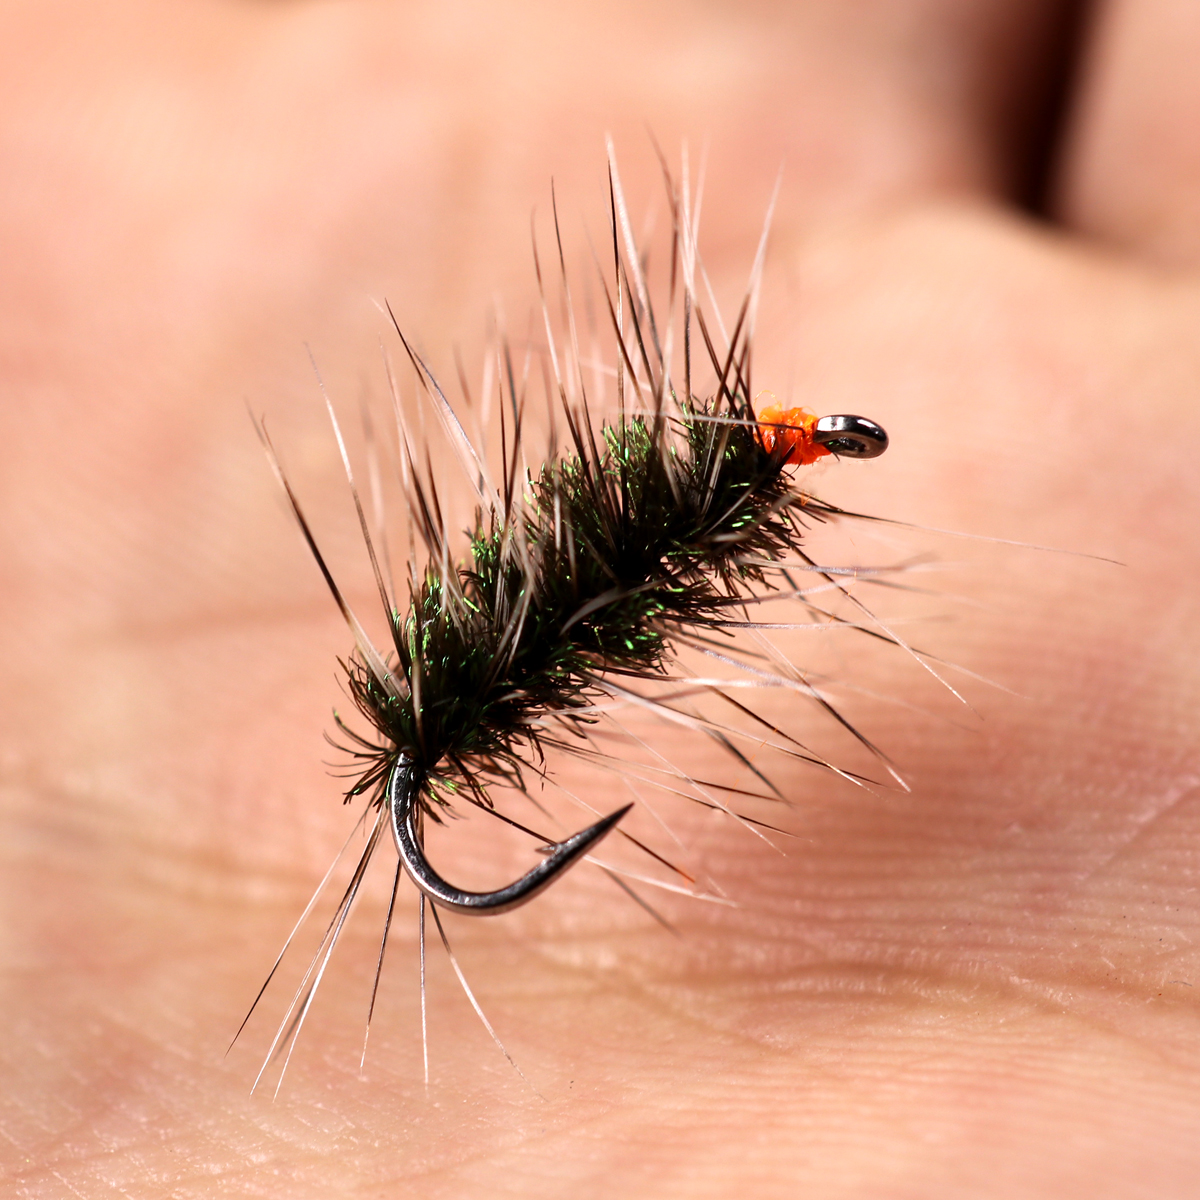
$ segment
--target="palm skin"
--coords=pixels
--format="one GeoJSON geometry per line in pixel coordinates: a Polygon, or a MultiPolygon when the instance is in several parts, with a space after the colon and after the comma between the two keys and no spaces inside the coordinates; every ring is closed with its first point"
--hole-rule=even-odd
{"type": "MultiPolygon", "coordinates": [[[[457,6],[403,13],[379,6],[216,7],[165,18],[142,5],[16,9],[5,15],[3,332],[7,718],[3,736],[5,887],[3,1162],[18,1195],[631,1195],[1187,1195],[1195,1175],[1200,797],[1197,568],[1196,148],[1186,114],[1200,21],[1168,0],[1100,4],[1072,31],[1054,5],[928,2],[855,10],[814,2],[774,11],[457,6]],[[379,360],[370,297],[387,296],[438,362],[478,348],[497,291],[515,328],[536,300],[525,241],[529,211],[554,175],[561,205],[599,212],[604,131],[615,134],[631,196],[658,187],[643,124],[667,147],[712,140],[703,237],[717,284],[744,273],[781,159],[785,165],[755,370],[825,412],[864,411],[893,435],[887,458],[823,477],[831,498],[928,525],[1100,554],[1124,564],[989,550],[964,586],[987,604],[946,636],[954,659],[1020,693],[970,691],[983,720],[930,720],[881,704],[866,723],[912,781],[913,794],[852,795],[798,773],[803,837],[782,857],[691,812],[677,817],[739,910],[673,905],[674,940],[581,871],[520,915],[452,927],[464,968],[540,1098],[497,1056],[443,963],[430,963],[432,1084],[423,1087],[411,923],[403,920],[363,1082],[357,1066],[377,925],[352,925],[279,1101],[247,1096],[254,1055],[223,1046],[347,825],[319,759],[344,633],[280,507],[241,403],[267,409],[314,511],[346,504],[331,445],[314,418],[306,339],[336,393],[352,397],[379,360]],[[1047,163],[1038,146],[1056,91],[1068,115],[1047,163]],[[1059,44],[1087,29],[1069,78],[1059,44]]],[[[903,697],[912,674],[882,659],[864,684],[903,697]]],[[[472,829],[447,849],[447,868],[468,872],[481,845],[472,829]]]]}

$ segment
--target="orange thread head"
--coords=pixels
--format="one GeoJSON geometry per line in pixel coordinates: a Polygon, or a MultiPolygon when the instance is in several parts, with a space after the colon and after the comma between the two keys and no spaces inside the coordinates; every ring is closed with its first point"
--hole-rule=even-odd
{"type": "Polygon", "coordinates": [[[783,409],[782,405],[770,405],[758,414],[760,442],[768,453],[781,453],[783,465],[809,465],[830,453],[827,447],[813,441],[813,434],[819,417],[804,408],[783,409]]]}

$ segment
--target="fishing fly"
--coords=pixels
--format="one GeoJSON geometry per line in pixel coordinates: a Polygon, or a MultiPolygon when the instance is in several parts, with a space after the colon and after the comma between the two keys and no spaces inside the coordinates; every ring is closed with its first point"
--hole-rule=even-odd
{"type": "MultiPolygon", "coordinates": [[[[524,797],[544,813],[530,780],[545,781],[547,753],[564,750],[619,771],[621,759],[600,746],[596,726],[624,704],[700,730],[763,782],[765,800],[782,795],[737,744],[735,731],[687,706],[688,695],[714,693],[759,727],[761,740],[823,768],[845,773],[708,680],[677,671],[680,651],[688,648],[744,670],[752,682],[782,683],[809,696],[868,745],[797,668],[738,647],[738,633],[772,627],[752,618],[753,605],[788,597],[805,605],[810,621],[865,627],[821,604],[817,591],[849,595],[848,572],[824,565],[807,553],[807,530],[852,515],[807,493],[796,472],[825,457],[872,459],[888,447],[885,430],[861,415],[817,416],[801,408],[757,404],[752,381],[753,327],[766,232],[738,315],[728,329],[698,295],[708,282],[698,252],[694,198],[664,170],[672,227],[665,307],[651,302],[646,265],[632,234],[616,165],[609,157],[611,263],[595,285],[602,327],[616,348],[607,377],[615,387],[615,406],[604,414],[587,376],[555,208],[553,223],[565,318],[556,326],[535,241],[534,264],[541,294],[551,446],[539,467],[528,462],[528,372],[514,368],[512,347],[500,345],[495,356],[502,398],[499,467],[472,439],[431,368],[394,321],[401,349],[474,488],[477,510],[466,553],[454,545],[434,472],[397,400],[396,457],[414,539],[425,555],[409,563],[406,598],[399,594],[361,499],[342,432],[334,425],[389,635],[383,647],[370,640],[325,561],[302,507],[262,426],[259,430],[298,525],[354,640],[345,683],[367,733],[335,715],[340,743],[354,766],[346,800],[363,802],[364,847],[266,1058],[286,1065],[370,865],[389,840],[398,854],[371,996],[373,1010],[401,879],[417,890],[424,1025],[425,915],[429,912],[469,1000],[499,1043],[453,956],[441,913],[488,915],[508,912],[544,892],[617,830],[633,805],[619,805],[567,837],[550,836],[497,803],[497,790],[524,797]],[[468,891],[434,869],[424,847],[430,826],[463,809],[483,812],[536,839],[543,859],[505,887],[468,891]]],[[[747,825],[770,828],[735,811],[717,787],[676,768],[660,771],[663,785],[747,825]]],[[[668,861],[638,837],[623,836],[659,862],[668,861]]],[[[637,898],[628,881],[604,866],[617,885],[637,898]]]]}

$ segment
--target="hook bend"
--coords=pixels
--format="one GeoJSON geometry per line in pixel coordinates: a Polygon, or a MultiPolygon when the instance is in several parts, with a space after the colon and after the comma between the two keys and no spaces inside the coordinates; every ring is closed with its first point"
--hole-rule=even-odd
{"type": "Polygon", "coordinates": [[[420,782],[412,759],[401,757],[393,770],[387,786],[387,802],[390,808],[392,831],[400,860],[416,887],[430,900],[451,911],[474,915],[495,915],[509,911],[529,901],[588,853],[590,849],[608,834],[634,805],[627,805],[562,841],[551,845],[551,851],[544,860],[511,884],[491,892],[471,892],[456,887],[445,880],[435,871],[425,856],[417,825],[420,782]]]}

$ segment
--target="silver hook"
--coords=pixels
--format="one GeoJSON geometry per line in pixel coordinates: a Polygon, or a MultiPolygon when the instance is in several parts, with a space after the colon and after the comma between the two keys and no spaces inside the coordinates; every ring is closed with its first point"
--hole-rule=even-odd
{"type": "Polygon", "coordinates": [[[632,808],[631,804],[611,813],[593,825],[551,845],[551,851],[544,860],[511,884],[491,892],[472,892],[459,889],[439,876],[425,857],[418,827],[420,783],[412,760],[401,757],[392,772],[387,789],[393,835],[400,860],[416,887],[432,901],[450,911],[475,915],[495,915],[514,909],[533,898],[584,856],[597,843],[606,836],[632,808]]]}
{"type": "Polygon", "coordinates": [[[887,433],[875,422],[858,416],[842,414],[822,417],[816,423],[813,434],[813,441],[824,446],[835,455],[857,458],[871,458],[879,456],[887,449],[889,441],[887,433]]]}

